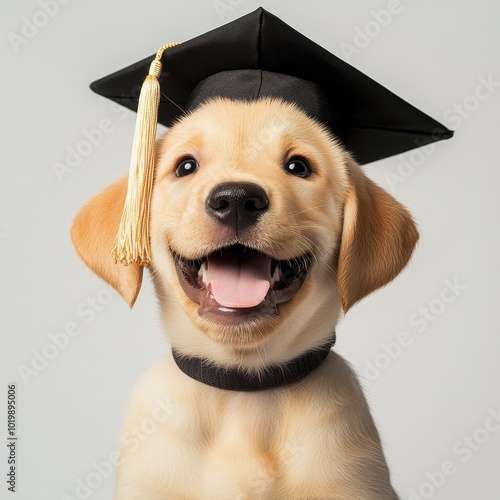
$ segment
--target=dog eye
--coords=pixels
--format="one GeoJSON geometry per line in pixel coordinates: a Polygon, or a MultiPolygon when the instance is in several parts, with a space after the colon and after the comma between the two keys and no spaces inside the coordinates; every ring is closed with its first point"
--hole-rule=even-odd
{"type": "Polygon", "coordinates": [[[293,175],[301,178],[305,178],[309,176],[311,172],[307,164],[304,160],[297,158],[292,158],[287,164],[285,168],[287,172],[293,175]]]}
{"type": "Polygon", "coordinates": [[[192,158],[186,158],[180,162],[175,169],[175,173],[177,177],[183,177],[193,173],[198,170],[198,163],[192,158]]]}

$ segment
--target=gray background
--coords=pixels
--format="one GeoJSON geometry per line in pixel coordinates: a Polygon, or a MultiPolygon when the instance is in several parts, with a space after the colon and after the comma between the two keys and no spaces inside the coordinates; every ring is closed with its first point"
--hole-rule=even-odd
{"type": "MultiPolygon", "coordinates": [[[[339,327],[337,350],[358,369],[383,438],[395,485],[403,499],[490,500],[499,499],[500,427],[491,416],[500,412],[498,305],[499,126],[500,99],[499,36],[500,3],[492,1],[418,1],[405,0],[288,2],[283,0],[97,1],[3,1],[1,20],[2,97],[0,195],[1,345],[0,423],[5,428],[7,383],[18,383],[18,498],[40,500],[77,498],[110,499],[114,472],[104,464],[116,449],[121,421],[131,388],[142,372],[166,351],[155,299],[148,279],[133,312],[78,261],[67,234],[74,214],[86,200],[127,171],[135,116],[89,91],[89,82],[149,55],[165,42],[186,40],[262,6],[457,132],[454,139],[427,149],[367,165],[366,172],[411,209],[421,229],[421,242],[409,267],[396,281],[352,309],[339,327]],[[81,332],[62,350],[51,351],[51,338],[73,321],[81,332]],[[87,154],[71,171],[56,176],[54,165],[65,164],[69,148],[79,148],[87,154]],[[20,373],[43,350],[54,358],[23,379],[20,373]],[[85,134],[101,125],[107,128],[100,144],[84,149],[85,134]],[[375,13],[391,8],[390,22],[375,13]],[[92,483],[91,490],[77,489],[80,481],[92,483]]],[[[2,478],[7,464],[5,443],[0,454],[2,478]]],[[[0,497],[7,498],[6,483],[2,480],[0,497]]]]}

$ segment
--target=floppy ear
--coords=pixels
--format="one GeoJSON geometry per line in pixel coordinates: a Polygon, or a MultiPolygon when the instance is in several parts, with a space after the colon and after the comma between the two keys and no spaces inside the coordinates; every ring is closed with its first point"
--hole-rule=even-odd
{"type": "Polygon", "coordinates": [[[344,313],[360,300],[372,292],[388,283],[398,275],[408,262],[418,240],[418,233],[415,223],[406,209],[390,195],[368,178],[353,160],[348,160],[348,186],[345,203],[343,228],[338,261],[338,288],[344,313]]]}
{"type": "Polygon", "coordinates": [[[71,230],[71,236],[73,244],[79,256],[88,267],[119,292],[131,308],[134,304],[141,286],[143,270],[142,266],[116,264],[111,254],[118,229],[124,205],[127,189],[127,178],[123,178],[107,188],[101,193],[92,199],[80,210],[73,223],[71,230]]]}

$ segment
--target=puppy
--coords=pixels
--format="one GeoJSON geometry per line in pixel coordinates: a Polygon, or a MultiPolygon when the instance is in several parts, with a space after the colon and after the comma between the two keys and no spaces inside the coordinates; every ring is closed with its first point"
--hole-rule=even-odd
{"type": "MultiPolygon", "coordinates": [[[[323,127],[292,104],[268,99],[249,102],[213,99],[181,119],[159,140],[151,213],[151,272],[161,308],[162,321],[174,352],[179,357],[203,358],[205,363],[260,376],[268,369],[323,346],[331,336],[342,309],[344,313],[362,298],[391,281],[408,262],[419,236],[411,216],[397,201],[366,177],[352,158],[323,127]]],[[[189,377],[179,367],[170,351],[143,377],[132,396],[124,427],[117,473],[115,500],[288,499],[381,500],[398,499],[391,482],[378,433],[353,370],[332,350],[317,368],[297,381],[269,389],[246,392],[216,388],[189,377]],[[134,430],[147,428],[139,440],[134,430]]],[[[132,308],[141,287],[142,267],[117,265],[109,258],[124,203],[127,183],[123,178],[90,201],[76,217],[72,230],[72,240],[82,260],[105,281],[114,287],[132,308]]]]}

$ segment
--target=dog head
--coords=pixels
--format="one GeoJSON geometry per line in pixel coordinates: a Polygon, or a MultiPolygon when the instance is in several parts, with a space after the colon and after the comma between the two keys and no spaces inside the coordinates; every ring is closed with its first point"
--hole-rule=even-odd
{"type": "MultiPolygon", "coordinates": [[[[408,262],[418,238],[416,227],[407,211],[392,197],[366,177],[350,156],[324,128],[293,105],[275,100],[249,102],[215,99],[203,105],[174,125],[159,142],[151,211],[151,271],[172,344],[181,351],[193,355],[211,356],[218,361],[230,362],[245,353],[266,344],[267,352],[283,352],[283,346],[288,346],[287,355],[299,353],[307,346],[319,345],[333,329],[341,307],[346,312],[362,298],[391,281],[408,262]]],[[[131,306],[139,293],[143,268],[115,264],[109,257],[125,199],[126,183],[124,178],[89,202],[76,218],[72,230],[74,246],[85,263],[118,291],[131,306]]]]}

